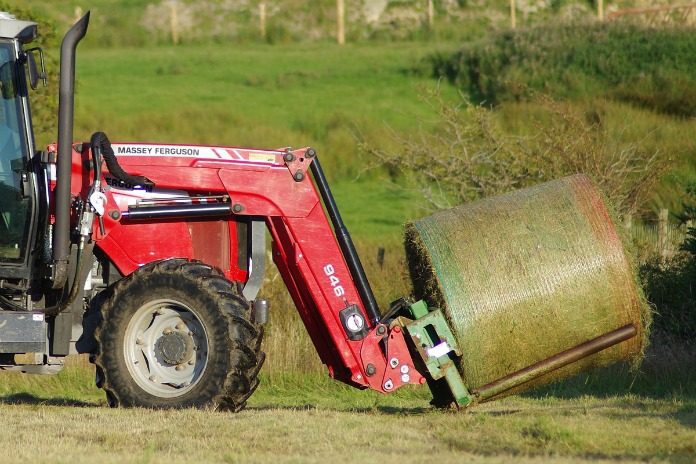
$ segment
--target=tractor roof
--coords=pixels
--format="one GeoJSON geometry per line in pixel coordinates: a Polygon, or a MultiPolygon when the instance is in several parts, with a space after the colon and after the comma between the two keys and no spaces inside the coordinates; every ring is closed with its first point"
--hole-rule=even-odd
{"type": "Polygon", "coordinates": [[[37,32],[37,23],[29,21],[18,20],[12,15],[6,12],[0,12],[0,38],[17,39],[24,43],[32,42],[36,38],[37,32]]]}

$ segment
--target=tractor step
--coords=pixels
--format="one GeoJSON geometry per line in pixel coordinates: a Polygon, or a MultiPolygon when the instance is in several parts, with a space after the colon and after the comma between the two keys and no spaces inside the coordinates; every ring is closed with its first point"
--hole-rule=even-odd
{"type": "Polygon", "coordinates": [[[46,352],[47,330],[47,325],[44,314],[39,312],[5,311],[0,311],[0,328],[2,328],[2,337],[0,337],[0,353],[27,353],[36,352],[41,353],[46,352]]]}

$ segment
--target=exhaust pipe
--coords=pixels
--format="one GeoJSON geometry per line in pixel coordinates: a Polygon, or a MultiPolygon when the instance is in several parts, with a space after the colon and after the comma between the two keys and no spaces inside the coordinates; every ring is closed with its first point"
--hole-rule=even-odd
{"type": "Polygon", "coordinates": [[[55,224],[53,238],[53,260],[54,264],[53,285],[54,289],[62,288],[66,283],[70,248],[70,224],[72,157],[74,102],[75,68],[75,58],[77,45],[86,34],[91,12],[87,12],[80,20],[76,22],[64,36],[61,47],[58,120],[57,163],[57,182],[55,194],[55,224]]]}

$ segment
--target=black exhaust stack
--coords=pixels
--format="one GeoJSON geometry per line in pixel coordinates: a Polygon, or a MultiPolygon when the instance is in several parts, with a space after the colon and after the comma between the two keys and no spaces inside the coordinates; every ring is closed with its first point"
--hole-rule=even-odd
{"type": "Polygon", "coordinates": [[[75,58],[77,45],[86,34],[89,22],[90,12],[86,13],[64,36],[61,47],[58,121],[57,174],[57,182],[55,196],[55,215],[56,219],[53,237],[53,259],[54,263],[53,288],[62,288],[66,282],[70,249],[70,219],[71,197],[70,191],[71,179],[74,105],[75,69],[75,58]]]}

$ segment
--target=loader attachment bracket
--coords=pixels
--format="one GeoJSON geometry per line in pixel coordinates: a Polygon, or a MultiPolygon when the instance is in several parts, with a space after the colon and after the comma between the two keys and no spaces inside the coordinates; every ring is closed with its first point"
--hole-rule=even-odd
{"type": "Polygon", "coordinates": [[[388,328],[383,324],[379,324],[369,332],[363,343],[361,351],[361,357],[364,364],[363,369],[367,376],[367,381],[370,387],[383,393],[390,393],[405,385],[423,385],[427,380],[416,368],[411,357],[404,332],[401,326],[394,323],[388,328]]]}
{"type": "MultiPolygon", "coordinates": [[[[417,352],[425,367],[432,381],[445,380],[454,400],[459,407],[466,407],[473,402],[474,398],[466,387],[462,378],[456,367],[455,358],[462,354],[455,338],[445,318],[439,309],[429,309],[424,301],[418,301],[409,307],[410,316],[413,316],[413,320],[402,317],[397,319],[404,327],[409,337],[405,338],[411,342],[412,350],[417,352]]],[[[435,402],[441,402],[435,397],[435,402]]]]}

